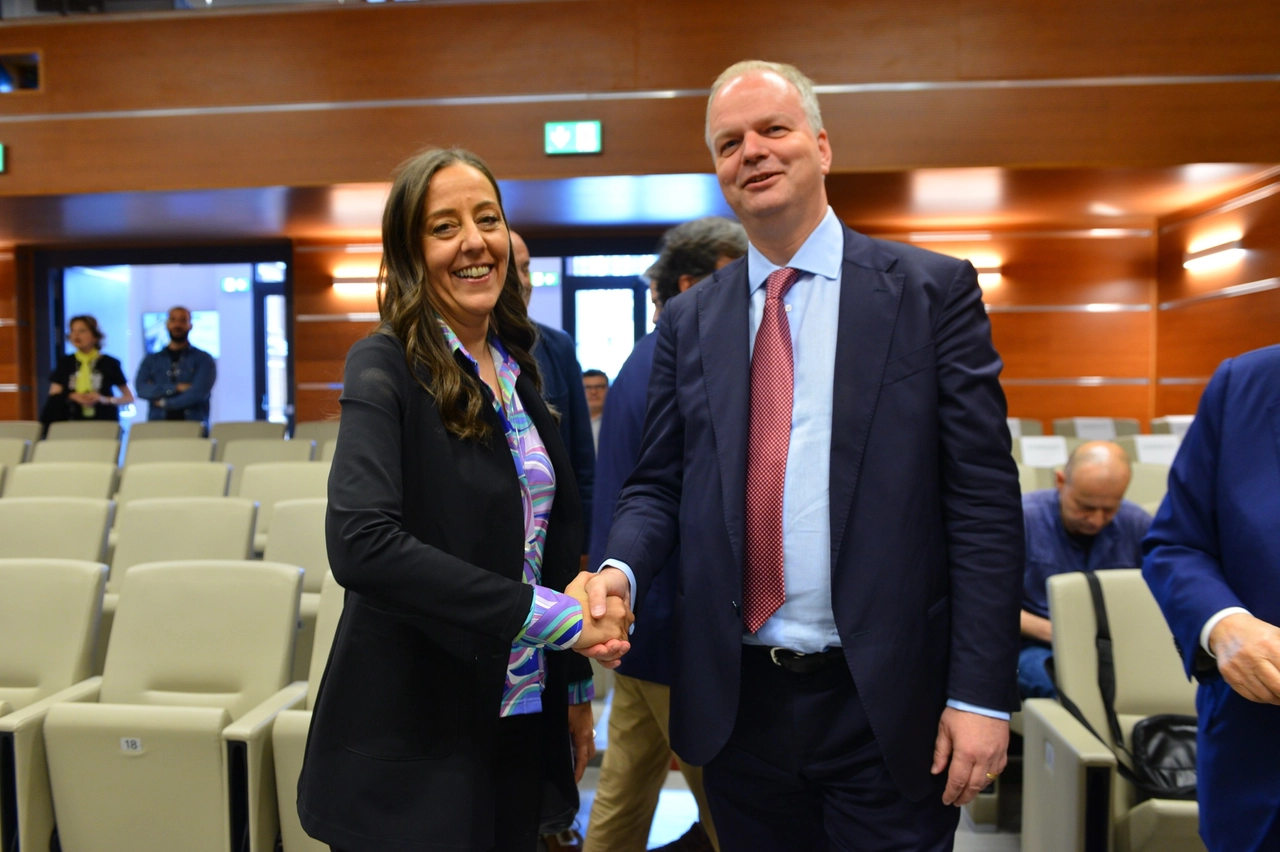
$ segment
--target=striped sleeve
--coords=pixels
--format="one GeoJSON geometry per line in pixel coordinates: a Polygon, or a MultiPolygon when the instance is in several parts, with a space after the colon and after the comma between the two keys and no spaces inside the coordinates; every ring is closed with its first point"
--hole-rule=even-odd
{"type": "Polygon", "coordinates": [[[515,641],[516,647],[545,647],[555,650],[571,649],[581,632],[583,616],[581,606],[575,598],[539,585],[534,585],[533,603],[522,634],[515,641]]]}

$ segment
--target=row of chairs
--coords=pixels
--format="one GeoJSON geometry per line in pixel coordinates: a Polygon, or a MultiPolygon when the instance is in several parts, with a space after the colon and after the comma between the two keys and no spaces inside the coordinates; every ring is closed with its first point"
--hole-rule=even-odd
{"type": "MultiPolygon", "coordinates": [[[[1068,418],[1056,418],[1051,421],[1052,434],[1068,437],[1109,440],[1141,433],[1140,422],[1132,418],[1090,417],[1072,417],[1068,418]]],[[[1194,415],[1171,415],[1151,419],[1150,424],[1151,434],[1168,434],[1183,435],[1193,419],[1194,415]]],[[[1042,420],[1010,417],[1008,421],[1011,433],[1014,437],[1044,435],[1042,420]]]]}
{"type": "Polygon", "coordinates": [[[106,565],[79,560],[0,560],[0,746],[11,759],[0,761],[0,849],[126,849],[144,852],[179,849],[189,852],[272,852],[279,831],[286,852],[321,852],[327,848],[304,835],[296,815],[296,787],[316,692],[343,603],[343,590],[325,573],[316,599],[316,641],[310,650],[294,646],[305,572],[285,563],[207,560],[162,562],[136,566],[124,580],[101,676],[92,675],[98,621],[106,598],[106,565]],[[290,680],[295,656],[304,657],[305,680],[290,680]]]}
{"type": "MultiPolygon", "coordinates": [[[[13,437],[37,443],[43,434],[45,440],[86,439],[121,440],[122,428],[118,423],[109,421],[68,421],[49,424],[48,431],[44,434],[44,425],[38,421],[0,421],[0,437],[13,437]]],[[[213,424],[207,436],[224,444],[232,440],[253,439],[286,439],[286,424],[266,421],[224,421],[213,424]]],[[[205,437],[204,425],[197,421],[137,421],[129,429],[130,440],[143,440],[205,437]]],[[[315,441],[317,444],[336,439],[340,420],[302,421],[296,424],[290,437],[294,439],[315,441]]]]}

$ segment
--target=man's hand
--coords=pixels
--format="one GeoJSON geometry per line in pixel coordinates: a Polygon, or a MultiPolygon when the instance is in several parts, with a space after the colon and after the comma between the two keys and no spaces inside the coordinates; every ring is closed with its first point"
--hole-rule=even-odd
{"type": "Polygon", "coordinates": [[[1021,634],[1038,640],[1050,645],[1052,641],[1052,626],[1050,620],[1034,614],[1026,610],[1021,611],[1021,634]]]}
{"type": "Polygon", "coordinates": [[[1209,634],[1209,646],[1216,658],[1219,671],[1228,684],[1240,695],[1253,702],[1280,705],[1280,628],[1245,613],[1235,613],[1222,619],[1209,634]]]}
{"type": "Polygon", "coordinates": [[[939,774],[950,764],[947,783],[943,796],[943,804],[960,806],[972,801],[992,780],[988,775],[998,775],[1006,767],[1010,725],[1007,721],[948,707],[943,712],[940,720],[931,772],[935,775],[939,774]]]}
{"type": "Polygon", "coordinates": [[[185,392],[190,389],[192,385],[188,383],[177,383],[175,386],[177,392],[181,393],[185,392]]]}
{"type": "Polygon", "coordinates": [[[628,639],[630,625],[634,620],[629,608],[630,586],[625,574],[617,569],[606,569],[598,574],[582,571],[566,588],[565,593],[579,600],[583,608],[584,620],[583,630],[573,650],[599,662],[605,668],[616,668],[620,663],[620,659],[631,648],[628,639]],[[626,620],[620,637],[616,638],[606,635],[602,638],[595,628],[596,619],[605,619],[607,624],[612,612],[615,619],[618,611],[625,612],[626,620]],[[599,582],[602,574],[616,574],[620,578],[622,592],[612,591],[599,582]],[[600,590],[597,604],[592,596],[593,583],[600,590]]]}
{"type": "Polygon", "coordinates": [[[581,782],[589,761],[596,755],[594,724],[592,706],[590,702],[568,706],[568,719],[574,758],[575,783],[581,782]]]}
{"type": "Polygon", "coordinates": [[[584,606],[582,628],[573,648],[578,649],[587,649],[610,643],[628,643],[629,629],[635,618],[620,598],[611,597],[607,599],[605,615],[598,618],[591,615],[584,606]]]}

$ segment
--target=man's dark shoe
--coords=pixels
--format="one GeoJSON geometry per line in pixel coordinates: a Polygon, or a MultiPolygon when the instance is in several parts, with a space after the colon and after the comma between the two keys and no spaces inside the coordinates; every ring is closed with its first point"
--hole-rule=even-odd
{"type": "Polygon", "coordinates": [[[695,822],[685,834],[677,840],[651,851],[652,852],[715,852],[707,834],[699,822],[695,822]]]}
{"type": "Polygon", "coordinates": [[[539,848],[540,852],[544,849],[548,852],[581,852],[583,841],[581,834],[575,829],[571,828],[556,834],[542,835],[540,839],[539,848]]]}

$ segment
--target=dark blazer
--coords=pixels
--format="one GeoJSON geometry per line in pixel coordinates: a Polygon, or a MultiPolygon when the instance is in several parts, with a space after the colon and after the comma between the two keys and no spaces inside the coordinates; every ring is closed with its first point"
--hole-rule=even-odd
{"type": "MultiPolygon", "coordinates": [[[[1024,543],[1019,489],[998,375],[1002,365],[994,349],[974,270],[968,263],[893,242],[874,240],[845,228],[832,428],[830,494],[833,609],[846,659],[887,767],[904,795],[919,800],[933,788],[929,771],[939,718],[947,698],[1007,712],[1017,707],[1016,672],[1024,543]]],[[[667,304],[660,318],[641,461],[622,493],[605,555],[633,567],[641,601],[678,535],[681,549],[671,713],[672,746],[688,763],[705,764],[719,752],[733,728],[739,693],[745,486],[749,411],[748,292],[746,260],[742,258],[667,304]]]]}
{"type": "Polygon", "coordinates": [[[584,543],[590,540],[596,459],[595,446],[591,426],[591,420],[582,379],[582,369],[577,359],[574,341],[566,332],[535,322],[539,336],[533,352],[538,362],[543,384],[543,398],[557,410],[560,416],[559,431],[574,471],[584,511],[585,534],[584,543]]]}
{"type": "MultiPolygon", "coordinates": [[[[76,375],[80,368],[74,353],[68,353],[59,357],[50,376],[50,383],[63,386],[63,393],[47,399],[40,420],[47,425],[53,422],[72,420],[96,420],[119,421],[118,406],[102,402],[96,404],[92,416],[86,417],[82,406],[69,400],[69,396],[75,389],[76,375]]],[[[92,367],[92,372],[99,376],[98,389],[103,396],[114,396],[128,384],[121,363],[111,355],[99,354],[92,367]]]]}
{"type": "MultiPolygon", "coordinates": [[[[532,605],[532,588],[521,580],[525,537],[521,496],[513,462],[496,412],[484,409],[494,433],[488,442],[460,441],[443,428],[434,400],[411,376],[399,341],[378,333],[355,344],[348,355],[341,401],[343,424],[331,470],[326,536],[331,569],[348,594],[314,710],[297,802],[303,827],[314,837],[350,852],[488,849],[492,841],[491,751],[511,646],[532,605]]],[[[545,444],[558,480],[544,551],[543,584],[560,590],[576,575],[582,544],[581,507],[570,466],[552,419],[526,374],[515,385],[545,444]]],[[[591,676],[588,660],[571,652],[547,652],[548,677],[543,699],[544,776],[576,805],[567,722],[567,685],[591,676]]],[[[530,795],[539,795],[538,779],[530,779],[530,795]]]]}
{"type": "Polygon", "coordinates": [[[1278,829],[1274,824],[1280,799],[1280,707],[1250,702],[1232,690],[1200,645],[1200,633],[1208,619],[1226,607],[1241,606],[1269,624],[1280,625],[1280,411],[1280,346],[1273,346],[1224,361],[1204,391],[1196,416],[1171,467],[1168,492],[1144,541],[1144,575],[1178,642],[1189,674],[1201,680],[1197,698],[1200,733],[1197,761],[1201,835],[1212,852],[1273,849],[1278,829]]]}

